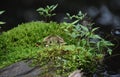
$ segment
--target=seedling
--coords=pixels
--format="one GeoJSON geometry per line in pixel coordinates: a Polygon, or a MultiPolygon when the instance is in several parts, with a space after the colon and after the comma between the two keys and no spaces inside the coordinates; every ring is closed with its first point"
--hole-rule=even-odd
{"type": "Polygon", "coordinates": [[[52,12],[57,8],[58,4],[57,4],[55,5],[48,6],[48,4],[45,8],[41,8],[37,9],[37,10],[41,16],[43,16],[46,22],[50,21],[50,17],[57,15],[56,14],[52,12]]]}

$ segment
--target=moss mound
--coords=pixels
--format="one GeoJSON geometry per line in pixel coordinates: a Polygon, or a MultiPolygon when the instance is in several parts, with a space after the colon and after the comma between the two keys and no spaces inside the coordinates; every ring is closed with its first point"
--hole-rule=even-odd
{"type": "Polygon", "coordinates": [[[36,43],[42,41],[44,37],[48,36],[49,35],[58,35],[64,39],[65,41],[69,39],[67,35],[65,33],[61,28],[61,26],[64,26],[64,24],[58,24],[54,22],[47,23],[41,22],[32,22],[30,23],[22,24],[15,28],[9,31],[2,33],[2,35],[0,35],[0,67],[4,67],[4,66],[8,65],[17,61],[19,61],[26,58],[32,58],[36,53],[40,47],[38,47],[37,48],[36,43]]]}

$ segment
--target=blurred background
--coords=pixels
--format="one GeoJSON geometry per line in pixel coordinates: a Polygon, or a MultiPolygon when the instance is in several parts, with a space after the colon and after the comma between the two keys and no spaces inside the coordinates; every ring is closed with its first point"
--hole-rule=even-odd
{"type": "Polygon", "coordinates": [[[104,36],[102,37],[106,36],[107,33],[108,37],[110,34],[110,37],[104,39],[111,40],[112,40],[113,43],[116,44],[115,48],[113,51],[113,55],[117,54],[116,56],[112,57],[109,58],[105,60],[105,64],[107,65],[106,69],[112,71],[116,72],[120,72],[120,43],[119,45],[120,39],[120,0],[11,0],[1,0],[0,3],[0,11],[6,11],[1,15],[0,16],[0,21],[6,22],[5,24],[1,25],[0,31],[6,31],[11,29],[15,27],[19,24],[27,22],[42,20],[42,18],[36,10],[41,7],[45,7],[48,5],[53,5],[58,4],[58,6],[54,12],[56,13],[56,17],[55,15],[51,20],[59,22],[63,22],[65,17],[66,13],[75,14],[76,14],[80,11],[87,13],[87,14],[95,24],[94,26],[100,27],[99,35],[104,36]],[[118,40],[113,40],[113,39],[117,39],[118,40]]]}

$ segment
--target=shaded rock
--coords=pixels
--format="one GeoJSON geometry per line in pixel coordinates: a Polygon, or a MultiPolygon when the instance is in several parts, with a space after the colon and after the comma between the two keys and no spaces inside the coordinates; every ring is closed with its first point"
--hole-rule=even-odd
{"type": "Polygon", "coordinates": [[[36,77],[42,72],[39,70],[42,70],[38,67],[31,67],[29,66],[30,62],[20,61],[22,62],[18,62],[7,67],[2,69],[0,69],[0,77],[36,77]]]}
{"type": "Polygon", "coordinates": [[[109,71],[106,71],[101,73],[99,72],[98,74],[94,74],[93,77],[120,77],[120,73],[118,73],[112,74],[107,72],[109,71]]]}
{"type": "Polygon", "coordinates": [[[75,71],[68,76],[69,77],[86,77],[82,74],[84,73],[80,71],[82,70],[77,70],[75,71]]]}

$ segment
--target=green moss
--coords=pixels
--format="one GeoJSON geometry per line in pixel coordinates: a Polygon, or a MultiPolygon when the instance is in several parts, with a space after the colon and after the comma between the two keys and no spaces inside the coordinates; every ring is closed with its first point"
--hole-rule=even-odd
{"type": "Polygon", "coordinates": [[[23,59],[28,58],[28,57],[31,58],[36,54],[37,50],[41,48],[37,47],[36,48],[36,44],[38,41],[42,41],[44,37],[48,36],[49,35],[58,35],[66,40],[68,40],[69,39],[67,35],[65,33],[61,28],[61,26],[65,26],[62,24],[58,24],[54,22],[47,23],[41,22],[32,22],[30,23],[22,24],[15,28],[9,31],[2,33],[2,35],[0,35],[0,68],[4,66],[8,65],[17,61],[19,61],[23,59]]]}

